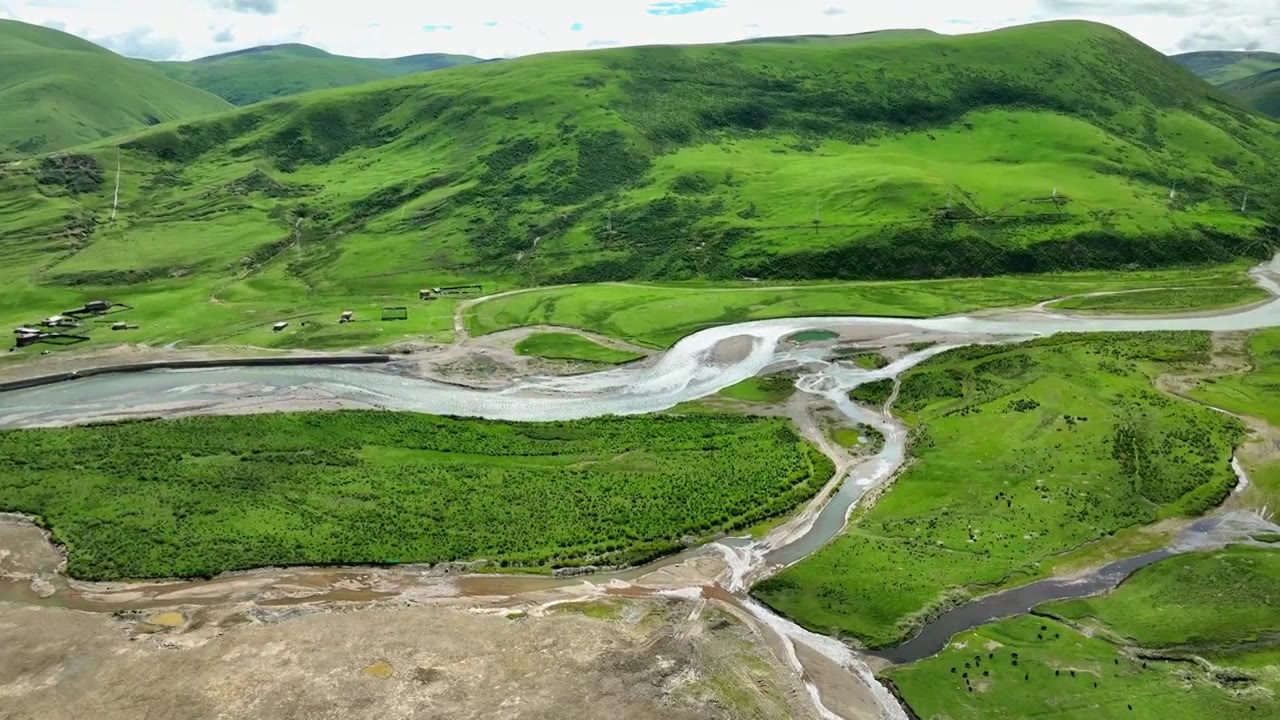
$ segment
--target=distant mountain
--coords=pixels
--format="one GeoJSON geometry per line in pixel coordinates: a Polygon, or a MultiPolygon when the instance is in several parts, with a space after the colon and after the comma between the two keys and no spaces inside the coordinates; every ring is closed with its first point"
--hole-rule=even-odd
{"type": "Polygon", "coordinates": [[[1271,254],[1280,222],[1280,124],[1250,113],[1166,57],[1113,27],[1059,21],[974,35],[877,42],[858,40],[628,48],[539,55],[282,98],[210,117],[143,130],[0,174],[0,275],[25,290],[0,294],[0,315],[16,322],[82,297],[154,297],[149,304],[193,329],[228,306],[204,302],[211,295],[286,317],[355,298],[414,297],[423,283],[504,286],[619,280],[913,278],[1222,262],[1271,254]],[[124,180],[115,223],[110,224],[118,143],[124,180]],[[1238,210],[1247,190],[1249,213],[1238,210]]]}
{"type": "Polygon", "coordinates": [[[752,38],[728,43],[736,45],[763,44],[788,44],[836,43],[841,44],[862,41],[879,41],[918,40],[941,37],[938,33],[925,29],[891,29],[885,30],[839,35],[830,35],[818,34],[752,38]]]}
{"type": "Polygon", "coordinates": [[[1223,91],[1244,105],[1272,117],[1280,117],[1280,53],[1260,52],[1207,51],[1178,55],[1171,58],[1209,82],[1219,86],[1223,91]]]}
{"type": "Polygon", "coordinates": [[[78,37],[49,28],[0,19],[0,156],[45,152],[95,140],[124,131],[168,121],[206,115],[232,108],[224,99],[172,79],[141,62],[125,58],[78,37]]]}
{"type": "Polygon", "coordinates": [[[1250,107],[1270,116],[1280,119],[1280,68],[1278,68],[1222,84],[1221,89],[1237,98],[1250,107]]]}
{"type": "Polygon", "coordinates": [[[331,54],[319,48],[298,44],[257,47],[185,62],[161,62],[152,64],[171,78],[215,94],[236,105],[246,105],[268,99],[320,89],[342,87],[478,62],[478,58],[460,55],[424,54],[388,59],[357,58],[331,54]]]}
{"type": "Polygon", "coordinates": [[[1171,56],[1172,60],[1182,65],[1212,84],[1219,85],[1280,67],[1280,53],[1249,51],[1202,51],[1171,56]]]}

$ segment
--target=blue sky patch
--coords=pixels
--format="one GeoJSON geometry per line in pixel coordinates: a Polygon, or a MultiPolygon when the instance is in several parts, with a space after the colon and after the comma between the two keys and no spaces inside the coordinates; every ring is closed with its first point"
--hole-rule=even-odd
{"type": "Polygon", "coordinates": [[[573,24],[569,29],[573,32],[580,32],[584,29],[584,25],[579,22],[573,24]]]}
{"type": "Polygon", "coordinates": [[[496,21],[488,21],[483,24],[488,27],[494,27],[498,26],[499,23],[496,21]]]}
{"type": "Polygon", "coordinates": [[[426,32],[447,31],[455,29],[453,25],[424,25],[422,29],[426,32]]]}
{"type": "Polygon", "coordinates": [[[691,14],[724,7],[726,0],[665,0],[651,4],[646,12],[651,15],[660,16],[677,16],[691,14]]]}

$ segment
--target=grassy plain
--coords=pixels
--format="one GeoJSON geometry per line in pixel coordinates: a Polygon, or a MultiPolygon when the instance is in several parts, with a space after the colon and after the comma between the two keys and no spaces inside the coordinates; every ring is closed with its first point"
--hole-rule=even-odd
{"type": "Polygon", "coordinates": [[[1193,397],[1228,411],[1260,418],[1275,427],[1280,427],[1280,328],[1259,330],[1251,334],[1247,344],[1251,368],[1249,372],[1208,379],[1201,382],[1191,393],[1193,397]]]}
{"type": "Polygon", "coordinates": [[[1213,718],[1232,720],[1271,718],[1280,715],[1280,701],[1275,697],[1280,681],[1271,669],[1255,672],[1247,689],[1229,686],[1211,673],[1192,664],[1140,660],[1101,638],[1086,636],[1055,620],[1023,615],[959,634],[940,655],[912,664],[885,671],[918,717],[960,720],[1016,719],[1040,717],[1157,720],[1213,718]]]}
{"type": "MultiPolygon", "coordinates": [[[[338,312],[343,304],[405,304],[419,288],[478,281],[489,289],[623,280],[706,281],[923,278],[1220,264],[1269,255],[1276,216],[1275,124],[1237,108],[1153,51],[1114,29],[1086,23],[1052,23],[959,37],[904,35],[872,43],[852,39],[689,47],[632,48],[526,57],[274,100],[192,122],[166,124],[78,149],[66,168],[36,159],[0,168],[1,322],[22,323],[97,296],[154,300],[147,323],[173,321],[194,333],[236,340],[231,331],[264,314],[338,312]],[[122,168],[118,212],[112,221],[117,145],[122,168]],[[1257,188],[1248,214],[1238,213],[1241,187],[1257,188]],[[202,308],[213,296],[231,308],[202,308]],[[1179,202],[1167,201],[1171,184],[1180,187],[1179,202]]],[[[740,318],[812,313],[927,314],[1048,299],[1064,291],[1033,292],[1023,281],[992,280],[990,292],[964,280],[952,289],[831,287],[778,296],[779,290],[747,286],[726,290],[605,287],[536,311],[587,326],[617,325],[619,337],[643,337],[660,346],[696,328],[740,318]]],[[[512,327],[555,291],[478,307],[474,329],[512,327]]],[[[1078,291],[1142,286],[1113,272],[1078,291]]],[[[328,331],[321,343],[347,342],[328,331]]]]}
{"type": "Polygon", "coordinates": [[[638,354],[607,347],[587,338],[571,333],[549,333],[534,333],[516,344],[514,349],[517,354],[557,360],[579,361],[606,364],[621,364],[636,360],[644,356],[638,354]]]}
{"type": "Polygon", "coordinates": [[[768,403],[772,404],[787,401],[796,391],[795,384],[796,376],[791,373],[776,373],[769,375],[752,377],[720,391],[719,395],[732,399],[755,403],[768,403]]]}
{"type": "Polygon", "coordinates": [[[1256,286],[1243,285],[1216,287],[1169,288],[1109,295],[1076,297],[1055,302],[1049,305],[1051,309],[1095,312],[1118,313],[1153,314],[1232,307],[1270,298],[1267,292],[1256,286]]]}
{"type": "Polygon", "coordinates": [[[1084,272],[1010,277],[897,282],[816,283],[792,286],[773,286],[766,284],[694,284],[658,285],[613,283],[544,289],[497,298],[473,306],[465,317],[468,330],[474,335],[538,324],[577,327],[652,347],[666,347],[687,334],[712,326],[758,319],[798,316],[863,315],[922,317],[950,314],[984,308],[1030,305],[1050,298],[1089,292],[1143,288],[1219,285],[1245,287],[1252,284],[1245,272],[1247,263],[1233,265],[1121,273],[1084,272]]]}
{"type": "Polygon", "coordinates": [[[0,159],[50,151],[98,140],[102,137],[163,122],[209,115],[232,109],[231,105],[219,97],[173,80],[138,61],[130,60],[68,33],[0,18],[0,64],[4,74],[0,84],[0,159]]]}
{"type": "Polygon", "coordinates": [[[831,477],[832,464],[781,420],[725,416],[613,418],[561,423],[499,423],[384,412],[343,412],[187,419],[0,433],[0,509],[39,516],[69,551],[69,573],[83,579],[209,575],[223,571],[271,565],[425,562],[486,559],[516,566],[540,567],[637,561],[679,549],[683,538],[743,528],[789,511],[815,493],[831,477]]]}
{"type": "Polygon", "coordinates": [[[1124,642],[1152,649],[1178,649],[1187,651],[1229,653],[1239,645],[1269,639],[1280,646],[1280,613],[1275,606],[1280,596],[1280,551],[1243,546],[1233,546],[1220,551],[1176,556],[1138,570],[1115,592],[1103,596],[1052,603],[1039,609],[1078,625],[1096,620],[1120,635],[1124,642]]]}
{"type": "Polygon", "coordinates": [[[815,554],[755,587],[754,593],[766,603],[812,630],[857,637],[872,647],[898,642],[947,598],[960,598],[1038,576],[1053,557],[1166,516],[1199,514],[1221,502],[1236,482],[1228,461],[1244,428],[1233,418],[1153,390],[1152,375],[1173,366],[1203,362],[1210,347],[1207,333],[1058,336],[1022,345],[963,348],[939,355],[904,374],[895,410],[912,426],[911,463],[892,487],[841,536],[815,554]]]}

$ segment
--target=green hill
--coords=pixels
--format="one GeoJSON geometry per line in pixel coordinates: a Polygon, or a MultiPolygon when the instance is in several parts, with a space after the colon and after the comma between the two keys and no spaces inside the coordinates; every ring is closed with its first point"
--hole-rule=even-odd
{"type": "Polygon", "coordinates": [[[222,99],[170,79],[136,61],[127,59],[79,38],[53,29],[0,19],[0,123],[0,157],[48,151],[96,140],[116,133],[168,121],[213,113],[232,107],[222,99]]]}
{"type": "Polygon", "coordinates": [[[1219,85],[1280,67],[1280,53],[1249,51],[1202,51],[1171,56],[1172,60],[1182,65],[1212,84],[1219,85]]]}
{"type": "Polygon", "coordinates": [[[217,95],[237,105],[246,105],[268,99],[315,90],[347,86],[477,62],[477,58],[459,55],[425,54],[389,59],[369,59],[334,55],[307,45],[291,44],[253,48],[187,62],[162,62],[154,64],[159,70],[174,79],[217,95]]]}
{"type": "Polygon", "coordinates": [[[1226,83],[1221,86],[1222,90],[1230,94],[1246,105],[1272,117],[1280,118],[1280,67],[1226,83]]]}
{"type": "Polygon", "coordinates": [[[124,139],[119,216],[110,224],[116,139],[79,154],[0,169],[1,320],[26,321],[32,312],[100,296],[161,304],[201,339],[205,326],[250,309],[289,318],[335,304],[415,298],[417,289],[471,280],[487,287],[620,279],[913,278],[1097,268],[1147,267],[1266,256],[1277,242],[1279,125],[1247,111],[1156,52],[1108,26],[1066,21],[973,35],[870,42],[651,47],[542,55],[273,100],[207,119],[149,129],[124,139]],[[1244,191],[1250,191],[1249,213],[1238,212],[1244,191]]]}

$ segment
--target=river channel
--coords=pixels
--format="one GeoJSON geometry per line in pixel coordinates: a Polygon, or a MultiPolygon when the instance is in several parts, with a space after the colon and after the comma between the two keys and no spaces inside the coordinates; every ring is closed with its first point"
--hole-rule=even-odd
{"type": "MultiPolygon", "coordinates": [[[[625,367],[573,377],[529,377],[500,390],[480,390],[356,366],[235,367],[100,375],[64,383],[0,393],[0,428],[53,426],[120,417],[242,411],[247,398],[260,404],[262,410],[328,408],[336,401],[352,406],[518,421],[543,421],[660,412],[709,395],[775,367],[802,367],[798,389],[836,408],[852,421],[879,429],[886,441],[876,456],[842,465],[826,489],[798,516],[760,540],[728,539],[643,569],[648,571],[693,555],[722,554],[728,571],[690,583],[687,589],[717,587],[740,598],[741,607],[789,641],[813,648],[849,669],[861,682],[869,682],[867,667],[838,642],[804,631],[751,602],[744,594],[751,583],[814,552],[842,530],[851,509],[868,490],[885,484],[905,461],[907,430],[884,409],[866,409],[849,402],[847,392],[860,384],[897,376],[917,364],[952,347],[976,343],[1007,342],[1068,332],[1241,331],[1280,326],[1280,299],[1246,309],[1188,316],[1092,317],[1059,314],[1040,308],[923,319],[864,317],[821,317],[763,320],[711,328],[684,338],[648,367],[625,367]],[[788,337],[807,330],[829,330],[849,338],[881,343],[937,342],[927,349],[906,354],[886,367],[871,371],[825,360],[825,349],[785,342],[788,337]],[[725,344],[741,349],[726,360],[725,344]],[[287,405],[272,405],[273,398],[288,399],[287,405]]],[[[1003,593],[980,607],[961,607],[929,626],[923,635],[884,656],[891,660],[913,659],[939,650],[953,633],[1003,614],[1025,611],[1028,600],[1075,596],[1111,587],[1135,567],[1158,558],[1154,555],[1129,560],[1098,573],[1097,582],[1038,584],[1003,593]]],[[[1280,258],[1250,272],[1259,285],[1280,297],[1280,258]]],[[[905,717],[890,697],[882,703],[883,717],[905,717]]],[[[565,580],[565,584],[618,581],[617,575],[565,580]]],[[[506,578],[511,587],[555,581],[506,578]]]]}

